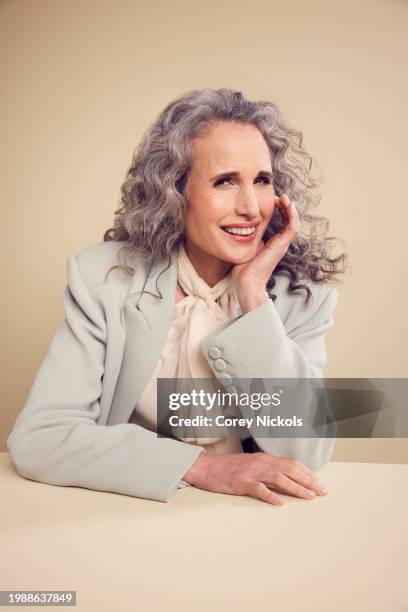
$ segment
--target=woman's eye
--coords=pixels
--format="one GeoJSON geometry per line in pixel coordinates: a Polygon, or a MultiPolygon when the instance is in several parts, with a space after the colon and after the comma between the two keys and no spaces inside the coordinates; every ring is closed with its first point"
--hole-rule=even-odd
{"type": "MultiPolygon", "coordinates": [[[[215,183],[215,187],[216,186],[222,185],[228,183],[232,183],[232,179],[230,178],[226,178],[222,179],[220,179],[215,183]]],[[[262,176],[258,177],[257,177],[256,181],[257,183],[259,179],[260,180],[265,184],[271,184],[271,180],[268,177],[262,176]]]]}
{"type": "Polygon", "coordinates": [[[218,186],[223,184],[227,182],[230,182],[230,179],[226,178],[222,179],[219,179],[215,184],[215,186],[218,186]]]}

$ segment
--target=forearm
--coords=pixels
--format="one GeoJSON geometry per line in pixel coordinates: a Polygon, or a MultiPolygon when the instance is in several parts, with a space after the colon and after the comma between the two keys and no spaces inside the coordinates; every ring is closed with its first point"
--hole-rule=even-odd
{"type": "Polygon", "coordinates": [[[202,448],[167,438],[157,438],[156,434],[134,424],[126,423],[113,426],[98,425],[93,421],[99,408],[95,404],[88,412],[90,419],[68,416],[68,409],[59,408],[55,411],[35,408],[35,414],[28,410],[21,414],[7,440],[10,455],[20,475],[26,478],[48,484],[63,486],[76,486],[166,502],[186,471],[194,462],[202,448]]]}
{"type": "MultiPolygon", "coordinates": [[[[228,322],[204,338],[200,343],[200,347],[215,375],[225,382],[229,379],[275,378],[286,378],[309,377],[311,369],[301,348],[286,335],[285,329],[272,301],[268,299],[235,319],[228,322]],[[225,369],[221,372],[214,367],[215,361],[210,352],[212,346],[217,347],[220,353],[220,357],[226,364],[225,369]]],[[[325,354],[313,355],[314,360],[325,361],[325,354]]]]}
{"type": "MultiPolygon", "coordinates": [[[[207,337],[199,344],[214,374],[228,391],[238,390],[250,393],[252,378],[261,378],[265,392],[273,394],[280,379],[300,379],[321,378],[326,360],[324,333],[333,323],[331,316],[336,300],[336,293],[327,293],[324,299],[317,303],[316,314],[305,321],[299,320],[297,325],[294,316],[292,326],[296,333],[289,337],[272,301],[268,299],[239,317],[225,324],[207,337]],[[217,367],[215,354],[226,365],[221,372],[217,367]]],[[[328,461],[332,452],[334,441],[333,437],[321,438],[314,437],[304,438],[272,438],[258,437],[260,433],[252,435],[261,449],[272,454],[290,456],[298,459],[308,465],[312,469],[316,469],[328,461]]],[[[308,420],[308,435],[316,435],[311,428],[317,409],[316,394],[308,393],[298,404],[299,410],[308,420]]],[[[244,406],[241,411],[245,417],[254,417],[253,410],[244,406]]],[[[323,434],[331,436],[335,434],[335,428],[331,427],[323,434]]]]}

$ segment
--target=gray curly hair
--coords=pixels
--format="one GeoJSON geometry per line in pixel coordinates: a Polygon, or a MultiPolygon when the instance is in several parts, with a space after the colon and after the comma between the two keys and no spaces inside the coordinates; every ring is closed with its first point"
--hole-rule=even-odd
{"type": "MultiPolygon", "coordinates": [[[[289,127],[276,105],[267,101],[249,101],[240,91],[224,88],[216,90],[207,88],[188,92],[167,105],[147,131],[133,155],[132,163],[121,187],[121,205],[115,213],[114,227],[104,233],[103,241],[124,241],[124,246],[119,250],[131,255],[137,254],[152,265],[166,257],[170,266],[173,249],[183,240],[186,205],[185,189],[189,172],[192,167],[192,141],[219,122],[229,121],[255,125],[262,134],[270,150],[274,189],[278,197],[284,193],[294,202],[298,212],[302,228],[276,267],[267,284],[267,290],[273,301],[277,298],[271,291],[276,282],[274,275],[284,272],[290,276],[289,291],[305,289],[308,301],[311,294],[310,287],[298,282],[303,279],[321,282],[328,280],[339,282],[335,275],[345,272],[348,256],[344,253],[334,258],[330,257],[329,242],[336,238],[326,236],[329,224],[326,218],[310,214],[309,210],[319,204],[321,197],[312,191],[320,185],[321,179],[311,175],[313,159],[302,147],[303,137],[301,132],[289,127]]],[[[282,220],[276,206],[263,238],[264,242],[282,229],[282,220]]],[[[132,275],[136,270],[124,262],[108,271],[119,268],[132,275]]]]}

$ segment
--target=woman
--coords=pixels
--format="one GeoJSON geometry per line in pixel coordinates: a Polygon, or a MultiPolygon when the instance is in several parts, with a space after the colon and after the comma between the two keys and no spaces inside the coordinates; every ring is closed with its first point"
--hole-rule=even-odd
{"type": "Polygon", "coordinates": [[[338,273],[345,254],[333,259],[328,256],[328,238],[317,235],[318,218],[308,213],[316,184],[310,177],[310,157],[302,148],[302,134],[288,127],[274,103],[247,101],[240,91],[205,89],[188,93],[167,106],[147,132],[136,153],[122,190],[122,205],[116,213],[115,227],[105,233],[103,242],[68,258],[68,285],[64,294],[65,319],[57,331],[36,377],[26,403],[6,441],[13,461],[21,476],[53,485],[86,487],[167,502],[175,489],[189,484],[210,491],[251,496],[275,505],[284,501],[273,489],[307,500],[325,493],[313,472],[330,459],[333,439],[253,438],[256,452],[245,453],[239,439],[227,438],[200,440],[157,436],[156,378],[213,378],[232,392],[234,379],[267,378],[321,378],[325,363],[324,332],[332,325],[338,290],[327,282],[338,273]],[[310,224],[309,236],[300,228],[303,221],[310,224]]]}

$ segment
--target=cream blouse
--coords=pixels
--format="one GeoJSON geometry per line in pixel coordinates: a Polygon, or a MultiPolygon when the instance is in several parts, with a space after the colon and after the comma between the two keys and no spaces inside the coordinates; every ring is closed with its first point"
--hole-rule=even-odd
{"type": "MultiPolygon", "coordinates": [[[[174,315],[170,325],[167,339],[154,370],[128,421],[135,423],[153,431],[157,431],[157,378],[173,378],[180,379],[200,378],[213,379],[213,374],[199,347],[199,342],[209,333],[225,322],[237,316],[239,306],[234,287],[231,272],[215,285],[211,287],[199,276],[187,255],[182,242],[178,251],[177,266],[177,274],[179,283],[186,294],[185,298],[176,303],[174,315]]],[[[228,453],[243,452],[240,438],[180,438],[185,442],[203,446],[207,452],[221,454],[228,453]]],[[[196,406],[191,416],[200,414],[196,406]]],[[[209,414],[203,407],[202,414],[209,414]]],[[[183,383],[183,393],[187,389],[183,383]]],[[[183,416],[187,415],[183,410],[183,416]]]]}

